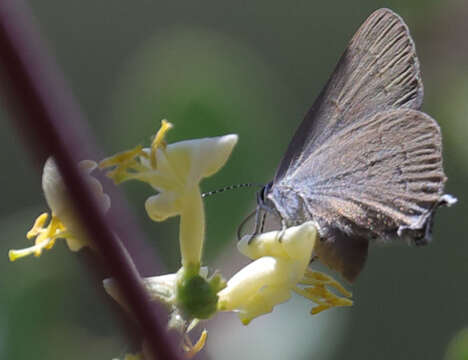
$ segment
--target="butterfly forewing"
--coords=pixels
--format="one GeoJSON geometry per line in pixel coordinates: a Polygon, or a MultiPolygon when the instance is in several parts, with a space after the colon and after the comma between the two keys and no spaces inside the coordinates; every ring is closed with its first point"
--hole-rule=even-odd
{"type": "Polygon", "coordinates": [[[423,97],[423,89],[415,47],[406,25],[398,15],[387,9],[379,9],[370,15],[354,36],[347,47],[328,82],[296,132],[276,173],[275,182],[295,169],[330,137],[333,133],[375,113],[395,108],[405,108],[420,109],[423,97]]]}

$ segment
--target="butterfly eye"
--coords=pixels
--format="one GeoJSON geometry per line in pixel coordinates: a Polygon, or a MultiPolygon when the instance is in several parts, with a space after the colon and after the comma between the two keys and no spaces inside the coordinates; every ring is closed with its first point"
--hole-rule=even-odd
{"type": "Polygon", "coordinates": [[[265,196],[265,187],[258,191],[257,194],[257,204],[261,206],[264,204],[265,196]]]}
{"type": "Polygon", "coordinates": [[[265,205],[265,202],[267,198],[267,194],[269,191],[272,185],[272,182],[271,182],[267,184],[257,193],[257,203],[260,205],[265,205]]]}

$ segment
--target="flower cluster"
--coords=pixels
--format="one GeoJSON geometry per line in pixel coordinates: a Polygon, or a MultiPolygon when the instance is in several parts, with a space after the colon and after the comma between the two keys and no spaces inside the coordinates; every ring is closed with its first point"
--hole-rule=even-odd
{"type": "MultiPolygon", "coordinates": [[[[157,192],[146,200],[145,207],[148,216],[155,221],[163,221],[174,216],[180,216],[179,241],[181,256],[181,268],[177,273],[156,276],[141,279],[152,300],[167,304],[171,314],[168,326],[179,331],[183,336],[181,346],[190,358],[203,348],[208,333],[204,330],[194,345],[187,334],[201,321],[209,318],[219,311],[236,311],[242,323],[247,325],[252,319],[269,312],[277,305],[288,300],[293,292],[302,295],[316,304],[312,310],[312,314],[337,306],[351,306],[350,293],[334,280],[326,275],[309,269],[311,258],[318,236],[314,224],[310,222],[283,230],[260,234],[251,239],[245,236],[238,244],[238,250],[253,261],[226,282],[217,271],[211,273],[201,262],[205,235],[205,215],[200,186],[201,180],[216,173],[226,162],[238,140],[237,135],[232,135],[183,141],[172,144],[166,144],[165,137],[172,125],[164,119],[149,148],[139,146],[102,160],[99,165],[116,184],[135,179],[148,184],[157,192]]],[[[85,235],[75,220],[75,215],[66,195],[66,190],[53,160],[48,160],[44,168],[43,187],[48,204],[52,211],[52,218],[46,228],[47,214],[40,215],[27,237],[36,237],[36,244],[31,248],[10,251],[10,260],[31,254],[39,255],[43,249],[50,249],[57,238],[65,238],[70,249],[75,251],[87,244],[85,235]]],[[[80,164],[87,173],[90,183],[102,203],[103,210],[107,210],[110,204],[109,198],[103,192],[98,181],[88,175],[96,166],[93,162],[84,162],[80,164]]],[[[113,279],[106,279],[103,284],[106,292],[127,309],[113,279]]],[[[125,359],[144,359],[144,344],[143,351],[134,355],[128,354],[125,359]]]]}
{"type": "MultiPolygon", "coordinates": [[[[207,269],[201,267],[201,259],[205,235],[205,214],[199,184],[202,179],[215,173],[224,165],[238,140],[237,135],[232,135],[184,141],[167,145],[164,139],[168,130],[172,128],[172,125],[163,119],[161,127],[155,136],[150,148],[137,147],[102,160],[99,167],[110,170],[107,174],[117,183],[129,180],[137,180],[150,184],[158,193],[146,199],[145,208],[149,217],[155,221],[163,221],[170,217],[180,215],[179,240],[182,268],[175,274],[164,275],[143,279],[151,297],[168,305],[172,313],[169,326],[178,330],[184,334],[183,348],[190,354],[195,354],[203,347],[207,332],[203,332],[197,343],[193,346],[187,334],[200,319],[207,319],[217,311],[218,293],[225,285],[223,278],[216,273],[209,277],[207,269]]],[[[107,292],[119,302],[120,297],[112,281],[106,280],[104,284],[107,292]]]]}

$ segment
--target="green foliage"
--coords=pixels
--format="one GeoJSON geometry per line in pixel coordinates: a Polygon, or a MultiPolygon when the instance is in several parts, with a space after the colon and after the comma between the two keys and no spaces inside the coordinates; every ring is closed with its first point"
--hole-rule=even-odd
{"type": "Polygon", "coordinates": [[[449,345],[445,359],[446,360],[468,360],[468,328],[465,328],[458,333],[452,340],[449,345]]]}

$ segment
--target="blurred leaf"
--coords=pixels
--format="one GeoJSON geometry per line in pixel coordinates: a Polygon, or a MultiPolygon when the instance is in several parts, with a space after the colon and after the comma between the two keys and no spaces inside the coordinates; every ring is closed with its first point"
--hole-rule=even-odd
{"type": "Polygon", "coordinates": [[[448,347],[446,355],[444,359],[447,360],[468,360],[468,328],[465,328],[458,333],[451,341],[448,347]]]}

